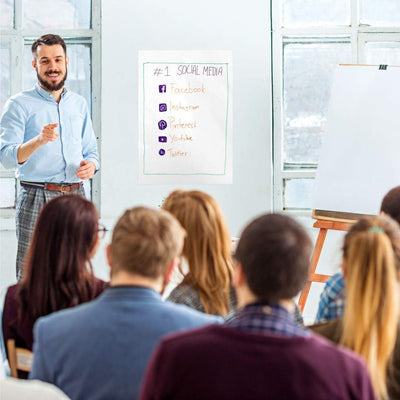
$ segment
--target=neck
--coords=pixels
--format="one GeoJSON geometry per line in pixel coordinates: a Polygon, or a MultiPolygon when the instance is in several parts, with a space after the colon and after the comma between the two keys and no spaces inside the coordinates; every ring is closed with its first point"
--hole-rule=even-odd
{"type": "Polygon", "coordinates": [[[54,91],[52,91],[42,86],[43,85],[39,82],[40,87],[52,95],[56,102],[59,103],[61,98],[61,96],[64,90],[64,87],[61,88],[61,89],[54,91]]]}
{"type": "Polygon", "coordinates": [[[163,286],[163,282],[162,278],[155,279],[131,273],[127,271],[122,270],[112,273],[110,282],[110,286],[139,286],[149,288],[154,290],[159,293],[161,293],[163,286]]]}
{"type": "MultiPolygon", "coordinates": [[[[251,304],[262,301],[257,297],[257,296],[253,294],[247,286],[244,286],[240,288],[237,287],[236,290],[238,304],[238,308],[243,308],[248,305],[251,304]]],[[[293,299],[283,299],[279,301],[276,303],[288,311],[292,313],[294,312],[294,304],[293,299]]]]}

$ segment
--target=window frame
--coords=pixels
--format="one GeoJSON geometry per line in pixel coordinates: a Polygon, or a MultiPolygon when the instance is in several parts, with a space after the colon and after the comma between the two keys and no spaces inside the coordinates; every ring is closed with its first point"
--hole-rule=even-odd
{"type": "MultiPolygon", "coordinates": [[[[91,53],[91,74],[92,116],[93,128],[96,136],[99,155],[101,154],[101,0],[91,0],[91,26],[87,29],[50,29],[47,31],[60,35],[65,40],[68,48],[68,43],[90,43],[91,53]]],[[[24,70],[24,48],[27,42],[29,43],[31,38],[37,38],[44,34],[44,29],[22,29],[22,22],[23,15],[22,4],[22,0],[14,0],[14,27],[10,29],[0,29],[0,45],[9,44],[11,61],[10,62],[11,71],[10,78],[10,86],[11,96],[23,90],[24,70]]],[[[100,213],[101,207],[101,175],[100,171],[92,178],[91,189],[91,195],[92,199],[100,213]]],[[[15,208],[0,208],[0,218],[15,218],[15,208]]],[[[15,170],[7,170],[0,166],[0,178],[15,178],[15,170]]],[[[16,185],[16,199],[18,195],[19,187],[17,179],[15,179],[16,185]]]]}
{"type": "Polygon", "coordinates": [[[272,138],[273,152],[272,156],[273,184],[273,210],[282,211],[301,216],[311,216],[311,209],[284,209],[284,179],[315,179],[317,164],[303,163],[298,168],[290,169],[284,169],[283,156],[284,136],[283,111],[283,50],[285,39],[306,38],[328,39],[348,37],[351,46],[352,64],[362,64],[365,59],[365,44],[369,41],[400,41],[400,26],[384,27],[371,26],[359,24],[359,9],[358,0],[350,0],[351,26],[306,26],[282,27],[283,0],[277,1],[270,0],[271,40],[271,73],[272,95],[272,138]]]}

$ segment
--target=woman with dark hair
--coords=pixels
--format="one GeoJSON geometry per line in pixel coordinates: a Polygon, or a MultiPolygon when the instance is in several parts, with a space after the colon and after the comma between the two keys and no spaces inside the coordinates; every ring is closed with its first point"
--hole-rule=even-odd
{"type": "Polygon", "coordinates": [[[10,339],[14,339],[16,346],[31,349],[33,344],[33,325],[39,317],[92,300],[96,297],[109,285],[94,276],[91,261],[99,246],[101,237],[105,235],[105,228],[98,223],[98,213],[93,203],[78,194],[67,194],[53,199],[46,204],[41,211],[24,261],[23,278],[19,283],[8,288],[5,300],[2,321],[3,334],[5,343],[10,339]]]}

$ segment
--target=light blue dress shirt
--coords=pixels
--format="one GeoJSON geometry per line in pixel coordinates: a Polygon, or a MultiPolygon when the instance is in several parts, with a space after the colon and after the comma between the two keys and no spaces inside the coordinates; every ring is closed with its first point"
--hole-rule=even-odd
{"type": "Polygon", "coordinates": [[[24,91],[10,98],[6,104],[0,122],[0,161],[6,169],[16,168],[16,178],[24,181],[35,182],[73,183],[82,181],[75,175],[82,160],[91,161],[96,165],[96,172],[99,168],[99,160],[96,139],[86,101],[82,96],[67,90],[63,92],[59,103],[57,103],[51,94],[40,87],[38,83],[32,89],[24,91]],[[45,125],[58,122],[59,126],[55,130],[59,132],[59,137],[54,141],[41,146],[37,151],[32,154],[26,162],[18,164],[17,153],[21,144],[26,142],[39,134],[45,125]]]}

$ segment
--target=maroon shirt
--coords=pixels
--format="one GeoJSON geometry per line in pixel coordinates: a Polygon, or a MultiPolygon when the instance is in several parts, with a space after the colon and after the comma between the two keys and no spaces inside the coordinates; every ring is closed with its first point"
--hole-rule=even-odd
{"type": "MultiPolygon", "coordinates": [[[[17,347],[23,347],[32,350],[33,342],[33,326],[35,321],[31,321],[25,320],[21,322],[18,318],[19,303],[16,295],[20,284],[18,283],[9,287],[6,294],[2,318],[2,327],[4,342],[6,346],[8,339],[14,339],[17,347]]],[[[94,298],[101,294],[109,285],[109,284],[95,277],[95,294],[94,298]]]]}
{"type": "Polygon", "coordinates": [[[161,341],[151,360],[144,378],[140,400],[159,400],[164,399],[185,400],[189,399],[248,400],[270,399],[323,400],[367,400],[376,399],[368,373],[362,359],[349,351],[333,345],[315,334],[304,337],[289,337],[245,332],[232,327],[214,325],[205,328],[168,337],[161,341]]]}

